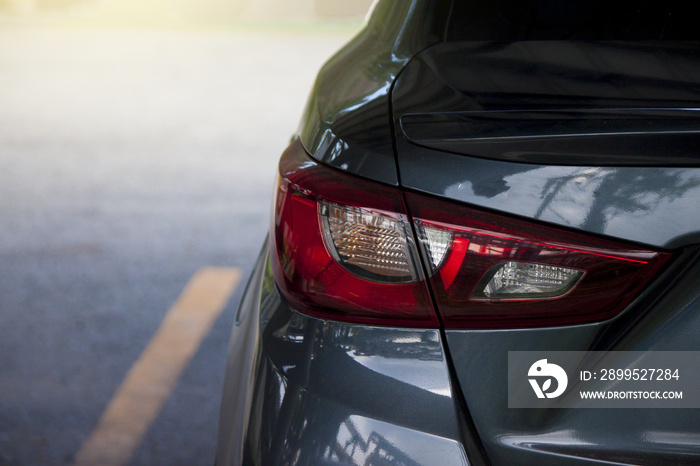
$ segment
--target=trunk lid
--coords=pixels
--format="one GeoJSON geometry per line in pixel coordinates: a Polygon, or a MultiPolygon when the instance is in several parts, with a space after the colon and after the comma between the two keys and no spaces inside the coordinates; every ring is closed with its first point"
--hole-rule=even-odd
{"type": "Polygon", "coordinates": [[[698,351],[697,339],[688,337],[700,331],[700,261],[696,245],[700,242],[700,127],[699,56],[696,44],[634,42],[532,42],[511,43],[469,42],[439,44],[417,55],[399,75],[391,96],[400,182],[405,189],[515,216],[673,251],[676,259],[620,316],[601,323],[565,327],[509,330],[445,330],[445,340],[466,405],[489,459],[495,464],[694,464],[700,427],[693,410],[608,409],[517,409],[508,407],[508,351],[698,351]]]}

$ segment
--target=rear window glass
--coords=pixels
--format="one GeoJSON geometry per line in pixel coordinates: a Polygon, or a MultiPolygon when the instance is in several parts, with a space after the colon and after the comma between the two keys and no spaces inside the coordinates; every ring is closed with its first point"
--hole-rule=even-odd
{"type": "Polygon", "coordinates": [[[568,39],[597,40],[700,40],[700,28],[697,23],[697,2],[682,2],[670,0],[627,1],[565,0],[455,0],[451,14],[447,40],[454,41],[485,40],[507,41],[518,40],[563,40],[568,39]]]}

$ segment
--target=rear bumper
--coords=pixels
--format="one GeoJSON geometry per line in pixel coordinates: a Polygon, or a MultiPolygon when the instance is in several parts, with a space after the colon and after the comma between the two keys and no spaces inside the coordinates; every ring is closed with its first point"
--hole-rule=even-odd
{"type": "Polygon", "coordinates": [[[232,336],[222,403],[217,454],[217,465],[240,464],[427,464],[468,465],[462,438],[459,405],[455,399],[440,331],[433,329],[405,329],[356,325],[321,320],[303,315],[290,308],[279,294],[267,265],[268,251],[265,245],[252,275],[238,313],[232,336]]]}

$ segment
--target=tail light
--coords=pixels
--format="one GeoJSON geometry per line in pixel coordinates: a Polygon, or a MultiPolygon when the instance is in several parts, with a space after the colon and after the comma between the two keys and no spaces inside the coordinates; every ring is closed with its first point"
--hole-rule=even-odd
{"type": "Polygon", "coordinates": [[[300,311],[326,318],[362,323],[430,327],[438,326],[438,312],[445,326],[468,328],[512,328],[579,324],[603,320],[619,314],[641,291],[672,255],[619,242],[474,209],[425,196],[409,193],[352,176],[311,161],[299,143],[295,141],[281,158],[271,238],[271,263],[276,282],[289,303],[300,311]]]}
{"type": "Polygon", "coordinates": [[[620,242],[496,214],[413,194],[406,194],[406,200],[414,221],[430,276],[429,281],[445,325],[453,327],[488,328],[504,328],[568,325],[600,321],[617,315],[635,298],[672,255],[620,242]],[[435,266],[434,249],[445,250],[445,257],[435,266]],[[435,230],[441,232],[442,243],[437,246],[435,230]]]}
{"type": "Polygon", "coordinates": [[[299,310],[325,318],[363,323],[409,326],[437,327],[438,323],[420,263],[419,253],[412,232],[401,191],[342,173],[311,161],[299,143],[293,143],[282,156],[272,232],[271,261],[276,282],[288,301],[299,310]]]}

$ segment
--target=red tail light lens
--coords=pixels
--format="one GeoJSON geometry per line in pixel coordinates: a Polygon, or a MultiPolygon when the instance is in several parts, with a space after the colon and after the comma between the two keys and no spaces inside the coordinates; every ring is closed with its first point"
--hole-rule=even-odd
{"type": "Polygon", "coordinates": [[[308,157],[300,144],[296,141],[284,153],[280,162],[280,180],[277,188],[274,217],[271,233],[271,263],[276,282],[289,303],[299,310],[325,318],[363,323],[408,326],[436,327],[438,322],[422,272],[419,255],[401,193],[398,189],[376,184],[320,165],[308,157]]]}
{"type": "Polygon", "coordinates": [[[445,325],[453,327],[484,328],[505,328],[568,325],[600,321],[619,314],[657,273],[671,255],[631,245],[486,212],[414,194],[406,194],[409,211],[413,214],[420,245],[430,273],[429,280],[445,325]],[[436,260],[436,251],[445,257],[436,260]]]}

